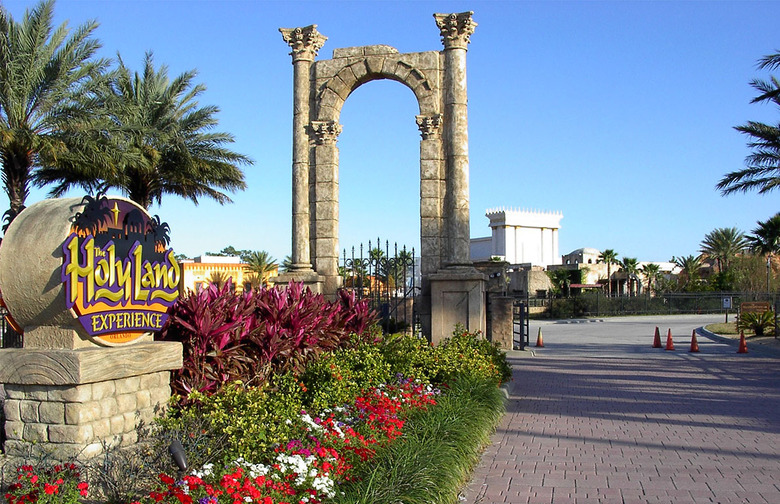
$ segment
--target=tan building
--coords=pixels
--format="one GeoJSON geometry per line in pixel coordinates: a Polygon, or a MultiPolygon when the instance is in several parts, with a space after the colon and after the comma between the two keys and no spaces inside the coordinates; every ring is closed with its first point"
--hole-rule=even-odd
{"type": "MultiPolygon", "coordinates": [[[[254,274],[249,271],[247,263],[242,263],[240,258],[235,256],[218,256],[202,255],[197,257],[180,261],[182,272],[180,287],[180,292],[184,293],[188,290],[196,290],[206,286],[216,280],[224,282],[231,281],[237,290],[245,290],[253,288],[249,277],[254,274]]],[[[266,279],[278,275],[278,267],[269,273],[266,279]]]]}

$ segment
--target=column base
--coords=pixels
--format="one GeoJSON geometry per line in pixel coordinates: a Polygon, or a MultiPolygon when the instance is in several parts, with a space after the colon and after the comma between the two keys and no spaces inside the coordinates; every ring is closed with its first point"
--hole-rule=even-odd
{"type": "Polygon", "coordinates": [[[429,276],[431,295],[431,343],[435,345],[450,337],[457,324],[462,324],[469,332],[480,331],[484,335],[486,328],[486,307],[485,294],[486,276],[472,267],[447,268],[429,276]]]}
{"type": "Polygon", "coordinates": [[[291,282],[302,283],[313,292],[319,294],[323,293],[324,288],[325,278],[314,271],[310,269],[306,270],[295,270],[286,272],[270,279],[270,281],[276,285],[286,285],[291,282]]]}

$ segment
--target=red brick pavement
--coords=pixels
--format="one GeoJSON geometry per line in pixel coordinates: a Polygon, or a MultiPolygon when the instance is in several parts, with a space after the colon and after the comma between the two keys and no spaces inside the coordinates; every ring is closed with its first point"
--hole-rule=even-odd
{"type": "Polygon", "coordinates": [[[628,503],[780,503],[780,359],[730,354],[710,355],[666,352],[650,358],[559,357],[511,358],[514,370],[507,412],[463,496],[466,503],[542,503],[547,504],[628,503]]]}

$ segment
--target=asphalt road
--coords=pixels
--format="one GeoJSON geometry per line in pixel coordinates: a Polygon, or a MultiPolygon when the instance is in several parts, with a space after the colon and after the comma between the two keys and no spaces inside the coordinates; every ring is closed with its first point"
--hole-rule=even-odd
{"type": "MultiPolygon", "coordinates": [[[[652,348],[655,327],[659,328],[664,347],[670,329],[676,352],[687,352],[690,348],[692,333],[697,328],[726,320],[722,314],[710,315],[640,316],[552,321],[543,321],[531,320],[530,325],[530,347],[537,356],[554,355],[558,357],[571,356],[628,356],[645,355],[649,357],[659,357],[659,349],[652,348]],[[541,329],[544,348],[535,347],[539,329],[541,329]]],[[[701,335],[697,335],[700,352],[713,353],[734,353],[733,346],[707,339],[701,335]]]]}

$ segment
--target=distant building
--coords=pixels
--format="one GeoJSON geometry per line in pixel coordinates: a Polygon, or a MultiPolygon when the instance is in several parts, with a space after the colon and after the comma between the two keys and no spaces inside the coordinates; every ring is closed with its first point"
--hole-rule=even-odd
{"type": "MultiPolygon", "coordinates": [[[[241,262],[241,258],[234,256],[220,256],[202,255],[191,259],[181,260],[182,273],[180,287],[182,293],[188,290],[196,290],[209,285],[217,276],[223,281],[230,280],[238,291],[252,289],[248,278],[252,273],[247,270],[248,265],[241,262]]],[[[270,272],[270,276],[275,276],[279,273],[278,270],[270,272]]]]}
{"type": "Polygon", "coordinates": [[[512,265],[546,266],[561,263],[558,250],[560,221],[563,217],[560,212],[541,212],[515,209],[497,208],[486,211],[492,233],[489,237],[471,239],[471,260],[482,261],[498,258],[512,265]]]}
{"type": "Polygon", "coordinates": [[[575,250],[566,255],[562,256],[562,260],[561,264],[565,265],[574,264],[596,264],[600,262],[601,251],[588,247],[575,250]]]}
{"type": "Polygon", "coordinates": [[[575,250],[563,256],[561,264],[548,266],[548,270],[564,269],[581,271],[583,285],[590,286],[601,285],[605,287],[605,292],[611,292],[613,296],[620,296],[629,295],[629,284],[631,288],[630,295],[639,295],[647,290],[647,280],[642,271],[643,267],[648,264],[657,264],[659,268],[659,274],[666,279],[674,278],[679,273],[680,269],[674,262],[641,261],[637,265],[638,273],[632,276],[631,283],[626,274],[616,262],[609,267],[600,258],[601,252],[596,249],[587,247],[575,250]],[[611,282],[611,287],[606,290],[606,284],[611,282]]]}

